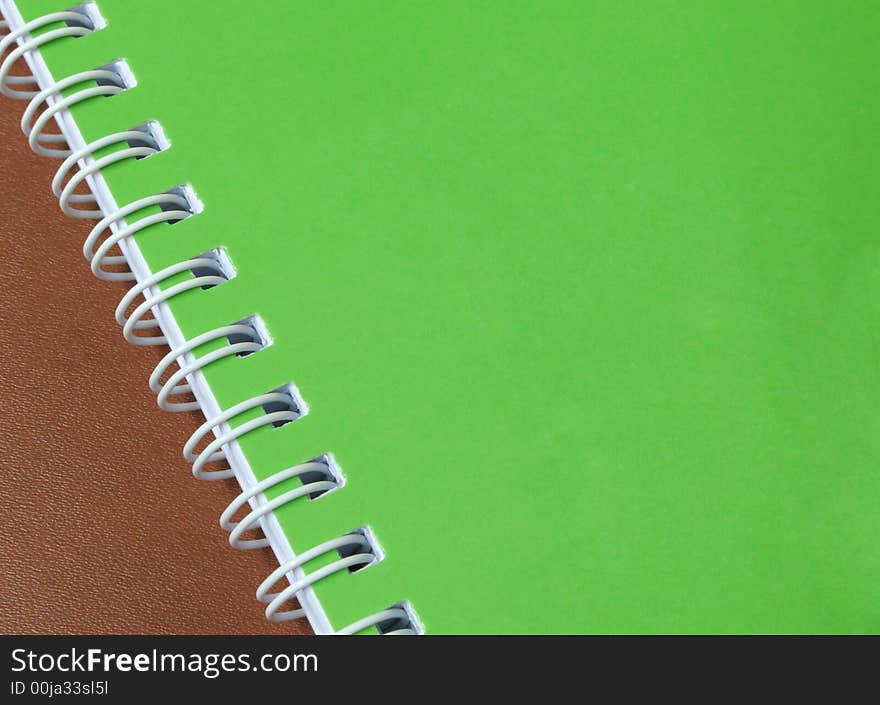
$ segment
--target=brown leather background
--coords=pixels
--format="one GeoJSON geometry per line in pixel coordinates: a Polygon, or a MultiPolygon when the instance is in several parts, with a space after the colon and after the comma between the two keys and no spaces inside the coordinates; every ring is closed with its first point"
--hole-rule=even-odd
{"type": "Polygon", "coordinates": [[[63,215],[48,186],[58,162],[31,154],[17,123],[25,103],[0,96],[0,520],[0,633],[213,633],[218,634],[309,633],[305,621],[270,625],[253,593],[261,580],[278,565],[269,550],[238,551],[228,546],[227,535],[218,525],[219,514],[236,493],[236,483],[196,481],[181,454],[182,445],[201,420],[198,416],[160,411],[147,385],[147,377],[165,349],[136,348],[124,341],[112,313],[126,285],[94,279],[80,250],[91,224],[63,215]]]}

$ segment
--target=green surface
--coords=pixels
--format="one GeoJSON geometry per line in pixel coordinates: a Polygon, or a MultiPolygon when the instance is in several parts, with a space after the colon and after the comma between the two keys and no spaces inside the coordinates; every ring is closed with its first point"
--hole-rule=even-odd
{"type": "MultiPolygon", "coordinates": [[[[175,298],[173,309],[187,337],[259,312],[276,340],[271,349],[211,366],[206,375],[222,406],[293,380],[311,408],[304,420],[248,435],[241,445],[259,478],[324,452],[333,452],[349,482],[343,490],[278,512],[293,547],[299,551],[362,525],[373,527],[386,560],[357,574],[338,574],[318,584],[318,594],[335,626],[409,599],[430,632],[880,632],[880,413],[880,271],[876,177],[880,147],[877,51],[880,10],[875,2],[334,2],[260,3],[99,0],[110,26],[83,39],[58,41],[44,53],[56,76],[126,57],[140,84],[130,92],[73,109],[87,140],[157,118],[174,144],[165,154],[108,169],[107,181],[120,203],[189,181],[206,205],[203,213],[177,225],[154,227],[137,238],[153,270],[223,244],[239,272],[229,284],[175,298]]],[[[27,16],[64,8],[64,1],[19,2],[27,16]]]]}

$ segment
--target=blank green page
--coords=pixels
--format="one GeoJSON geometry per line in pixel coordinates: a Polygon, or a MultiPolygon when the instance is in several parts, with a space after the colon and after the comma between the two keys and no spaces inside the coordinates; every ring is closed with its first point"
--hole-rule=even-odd
{"type": "MultiPolygon", "coordinates": [[[[152,227],[136,237],[153,271],[216,247],[225,247],[238,275],[226,284],[177,296],[170,306],[187,338],[256,313],[267,323],[275,344],[250,356],[209,365],[205,375],[223,408],[292,381],[310,407],[304,419],[248,434],[240,445],[258,478],[329,451],[348,480],[343,488],[276,513],[296,553],[362,526],[370,526],[386,555],[364,571],[335,573],[314,588],[334,627],[408,600],[429,633],[460,632],[875,632],[880,630],[880,201],[877,197],[880,7],[874,2],[535,1],[531,2],[258,2],[98,0],[109,26],[83,38],[56,41],[43,52],[56,78],[125,57],[139,84],[121,95],[79,103],[72,112],[87,140],[157,119],[172,143],[166,152],[106,169],[106,182],[120,204],[190,182],[205,211],[178,224],[152,227]]],[[[26,18],[67,7],[63,0],[20,0],[26,18]]]]}

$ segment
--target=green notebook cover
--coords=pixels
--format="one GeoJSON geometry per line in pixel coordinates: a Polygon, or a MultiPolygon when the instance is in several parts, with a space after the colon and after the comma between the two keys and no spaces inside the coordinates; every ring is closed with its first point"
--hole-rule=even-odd
{"type": "MultiPolygon", "coordinates": [[[[173,297],[170,308],[187,338],[258,312],[275,343],[247,358],[228,358],[206,367],[206,378],[223,408],[292,381],[310,410],[296,422],[247,434],[240,445],[257,478],[331,452],[348,482],[316,500],[292,502],[275,513],[296,553],[366,525],[381,543],[384,559],[356,573],[336,572],[314,587],[334,629],[406,600],[429,633],[877,632],[880,628],[880,364],[880,200],[876,195],[880,77],[875,66],[880,8],[875,2],[461,2],[263,2],[99,0],[106,27],[82,38],[53,41],[42,53],[55,78],[126,58],[138,85],[125,93],[76,105],[71,112],[87,141],[157,119],[172,143],[166,152],[106,168],[104,179],[120,205],[189,182],[205,210],[177,224],[151,227],[136,238],[152,270],[224,246],[238,274],[226,284],[173,297]]],[[[68,7],[60,0],[17,0],[26,19],[68,7]]]]}

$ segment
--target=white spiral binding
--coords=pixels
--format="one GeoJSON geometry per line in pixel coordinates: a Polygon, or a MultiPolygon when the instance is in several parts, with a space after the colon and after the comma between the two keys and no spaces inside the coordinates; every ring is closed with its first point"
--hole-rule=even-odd
{"type": "Polygon", "coordinates": [[[168,397],[192,392],[190,385],[182,381],[188,376],[213,361],[229,355],[259,351],[263,344],[257,340],[245,341],[229,345],[196,359],[176,372],[163,384],[159,381],[173,363],[200,346],[212,341],[234,335],[255,336],[255,331],[249,326],[242,324],[234,324],[221,327],[195,337],[178,347],[170,350],[155,367],[149,379],[149,387],[158,395],[157,402],[160,407],[168,411],[192,411],[200,409],[199,402],[168,402],[168,397]]]}
{"type": "Polygon", "coordinates": [[[71,154],[70,149],[61,149],[47,148],[40,144],[41,141],[60,142],[65,141],[63,135],[47,135],[42,132],[54,116],[80,102],[98,96],[113,96],[125,90],[124,86],[119,85],[120,76],[114,72],[107,69],[96,69],[89,71],[81,72],[62,79],[36,94],[29,103],[22,117],[21,126],[32,150],[42,156],[63,158],[71,154]],[[61,91],[81,83],[100,80],[112,82],[107,84],[90,87],[56,100],[53,105],[49,106],[34,120],[39,109],[50,96],[59,96],[61,91]]]}
{"type": "Polygon", "coordinates": [[[167,398],[174,390],[177,385],[189,375],[201,369],[214,361],[230,356],[256,352],[263,348],[261,343],[252,340],[229,344],[217,350],[212,351],[196,359],[192,362],[182,367],[172,375],[160,391],[157,398],[157,403],[161,408],[172,411],[179,410],[181,405],[167,402],[167,398]]]}
{"type": "Polygon", "coordinates": [[[331,477],[328,468],[325,464],[312,461],[283,470],[260,482],[249,489],[240,493],[228,506],[221,516],[220,521],[221,527],[230,532],[229,541],[234,548],[247,549],[269,547],[269,541],[265,538],[249,540],[241,540],[241,535],[252,528],[256,528],[259,519],[283,505],[302,497],[338,488],[338,484],[332,479],[315,481],[301,485],[268,501],[252,510],[240,522],[233,522],[232,518],[238,510],[250,501],[267,490],[287,480],[312,472],[322,473],[326,477],[331,477]]]}
{"type": "MultiPolygon", "coordinates": [[[[90,80],[120,80],[117,75],[107,70],[97,70],[93,71],[83,72],[56,82],[46,90],[39,91],[30,101],[21,118],[21,129],[30,142],[33,130],[33,121],[42,105],[46,103],[49,97],[73,85],[90,80]]],[[[42,128],[36,132],[35,138],[36,142],[67,142],[62,134],[42,134],[42,128]]],[[[57,152],[49,150],[45,152],[37,152],[45,156],[55,156],[57,152]]]]}
{"type": "MultiPolygon", "coordinates": [[[[5,75],[5,81],[6,85],[11,86],[23,85],[34,86],[38,85],[35,77],[29,75],[15,76],[5,75]]],[[[9,24],[0,18],[0,40],[4,39],[8,34],[9,24]]],[[[0,51],[0,56],[2,56],[3,51],[0,51]]],[[[32,94],[34,92],[28,92],[28,95],[32,94]]]]}
{"type": "MultiPolygon", "coordinates": [[[[103,137],[74,152],[69,152],[67,157],[58,168],[51,184],[53,193],[61,199],[64,189],[63,183],[72,169],[76,167],[80,161],[92,156],[97,151],[113,144],[126,143],[131,140],[138,140],[143,141],[149,137],[144,133],[134,130],[128,130],[103,137]]],[[[71,194],[66,197],[66,203],[95,202],[93,194],[71,194]]],[[[79,217],[103,217],[103,211],[77,211],[83,214],[79,217]]],[[[159,149],[154,146],[149,146],[150,154],[155,153],[159,149]]],[[[81,183],[82,179],[78,179],[77,184],[81,183]]]]}
{"type": "Polygon", "coordinates": [[[259,602],[268,603],[265,612],[267,620],[278,622],[301,618],[305,612],[300,609],[281,612],[277,611],[283,604],[297,593],[332,574],[344,569],[359,566],[364,566],[376,560],[369,542],[363,534],[351,533],[325,542],[306,551],[281,565],[262,582],[255,593],[259,602]],[[270,593],[269,589],[288,573],[301,567],[310,561],[324,554],[350,546],[366,548],[364,552],[356,553],[337,560],[291,582],[286,588],[276,593],[270,593]]]}
{"type": "MultiPolygon", "coordinates": [[[[103,265],[126,265],[126,259],[123,255],[111,256],[106,255],[112,247],[121,241],[154,224],[161,222],[171,222],[181,220],[192,215],[188,201],[183,197],[173,193],[165,193],[137,200],[102,218],[90,232],[83,245],[83,254],[90,263],[93,274],[101,279],[130,281],[136,278],[131,272],[115,272],[104,269],[103,265]],[[95,251],[96,244],[111,225],[121,223],[126,216],[152,206],[166,207],[168,209],[126,225],[107,237],[95,251]]],[[[141,134],[132,131],[119,133],[104,139],[118,138],[131,139],[134,134],[141,134]]],[[[66,169],[64,163],[55,178],[63,181],[62,169],[66,169]]],[[[79,153],[87,150],[80,150],[68,159],[74,159],[79,153]]],[[[53,190],[58,187],[53,180],[53,190]]]]}
{"type": "MultiPolygon", "coordinates": [[[[157,223],[181,221],[193,214],[186,198],[170,192],[139,199],[106,216],[103,211],[74,208],[72,204],[95,203],[94,195],[73,193],[88,177],[121,160],[149,156],[159,151],[146,131],[129,130],[108,135],[76,151],[46,147],[45,143],[65,143],[63,135],[43,133],[50,120],[75,104],[94,97],[115,95],[125,89],[118,74],[106,68],[76,73],[38,91],[17,90],[11,86],[37,85],[33,77],[8,75],[14,64],[25,54],[59,38],[83,36],[95,30],[89,17],[83,13],[65,10],[37,18],[0,38],[0,56],[31,32],[61,21],[78,23],[45,32],[20,43],[0,64],[0,91],[9,97],[30,100],[20,123],[32,149],[42,156],[65,157],[51,185],[64,213],[76,218],[100,218],[83,244],[83,252],[97,278],[134,281],[133,273],[110,271],[103,267],[127,264],[125,256],[108,255],[116,244],[157,223]],[[147,146],[128,146],[85,164],[98,150],[122,143],[147,143],[147,146]],[[124,218],[141,210],[158,206],[164,210],[127,224],[124,218]],[[106,82],[61,98],[60,92],[83,82],[106,82]],[[63,185],[71,171],[82,163],[82,167],[63,185]],[[46,103],[52,95],[56,97],[51,106],[46,103]],[[116,231],[104,236],[115,225],[116,231]],[[46,109],[36,116],[45,103],[46,109]]],[[[257,599],[267,604],[265,614],[270,621],[286,621],[306,616],[303,609],[278,612],[283,604],[298,593],[335,572],[372,563],[377,559],[366,537],[357,532],[322,543],[277,567],[257,588],[257,599]],[[292,582],[280,592],[268,592],[280,579],[318,557],[347,547],[365,549],[334,561],[292,582]]],[[[242,492],[230,503],[219,519],[221,526],[229,532],[230,545],[242,549],[269,547],[268,538],[244,540],[241,535],[258,526],[260,519],[287,503],[339,487],[325,463],[311,461],[280,471],[242,492]],[[314,471],[328,479],[311,481],[254,506],[257,497],[278,484],[314,471]],[[232,517],[249,502],[253,508],[241,521],[233,522],[232,517]]],[[[161,408],[172,411],[191,411],[200,408],[199,402],[172,402],[168,398],[192,391],[185,378],[215,361],[229,355],[255,352],[263,347],[255,331],[241,322],[209,331],[166,353],[148,380],[161,408]],[[170,366],[202,345],[232,335],[252,336],[252,340],[228,344],[184,364],[163,383],[159,382],[170,366]]],[[[171,265],[134,285],[121,300],[114,314],[126,340],[137,345],[166,345],[166,336],[138,336],[135,331],[159,328],[158,320],[141,320],[154,307],[187,290],[219,284],[227,280],[218,261],[204,256],[171,265]],[[171,276],[198,269],[213,271],[150,294],[150,290],[171,276]],[[141,294],[146,298],[129,316],[125,312],[141,294]]],[[[248,399],[205,421],[186,442],[182,453],[193,465],[193,475],[201,479],[223,479],[233,477],[232,469],[206,471],[203,465],[226,458],[221,447],[262,426],[294,420],[300,413],[290,408],[266,413],[216,436],[200,453],[194,450],[208,434],[244,412],[275,403],[289,405],[291,397],[277,390],[248,399]]],[[[368,616],[339,630],[335,634],[354,634],[384,623],[399,623],[385,634],[415,634],[409,615],[402,607],[393,607],[368,616]]],[[[0,19],[0,29],[8,29],[8,24],[0,19]]]]}
{"type": "Polygon", "coordinates": [[[152,146],[138,146],[125,148],[102,157],[83,167],[74,174],[63,188],[59,197],[59,201],[62,211],[71,217],[92,219],[101,218],[104,214],[102,210],[89,210],[72,208],[71,204],[75,189],[90,175],[98,173],[110,165],[130,158],[147,157],[155,154],[158,150],[152,146]]]}
{"type": "MultiPolygon", "coordinates": [[[[37,83],[36,79],[32,76],[7,76],[6,81],[8,85],[36,85],[37,83]]],[[[1,39],[8,35],[9,26],[7,22],[1,19],[0,20],[0,39],[1,39]]]]}
{"type": "Polygon", "coordinates": [[[139,336],[133,331],[160,327],[155,319],[141,320],[146,313],[156,306],[185,291],[198,288],[219,285],[227,280],[216,260],[206,257],[197,257],[170,266],[144,279],[128,290],[121,300],[115,311],[116,321],[123,326],[123,334],[126,340],[136,345],[160,345],[168,343],[165,336],[139,336]],[[200,275],[163,289],[152,295],[148,295],[148,290],[168,278],[178,274],[200,268],[213,270],[216,274],[200,275]],[[126,316],[126,311],[139,295],[145,295],[145,300],[134,309],[130,316],[126,316]]]}
{"type": "Polygon", "coordinates": [[[218,428],[241,413],[273,403],[290,404],[290,397],[280,392],[270,392],[252,398],[235,405],[206,421],[193,433],[184,446],[183,455],[188,461],[193,463],[192,473],[196,478],[210,480],[233,478],[233,471],[229,469],[208,471],[203,469],[205,464],[219,461],[225,458],[225,454],[221,451],[221,447],[258,428],[275,423],[292,421],[298,418],[298,413],[290,409],[268,413],[222,433],[213,440],[198,454],[194,452],[196,447],[212,429],[218,428]]]}
{"type": "Polygon", "coordinates": [[[0,66],[0,91],[9,97],[19,99],[29,99],[37,95],[38,91],[21,91],[11,88],[12,85],[22,85],[25,81],[9,76],[10,69],[21,57],[47,43],[65,37],[81,37],[95,30],[86,14],[73,11],[64,11],[45,15],[27,23],[3,37],[0,41],[0,55],[30,33],[51,24],[70,21],[79,23],[88,22],[90,26],[74,25],[52,30],[25,41],[12,50],[0,66]]]}

